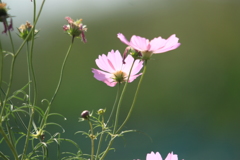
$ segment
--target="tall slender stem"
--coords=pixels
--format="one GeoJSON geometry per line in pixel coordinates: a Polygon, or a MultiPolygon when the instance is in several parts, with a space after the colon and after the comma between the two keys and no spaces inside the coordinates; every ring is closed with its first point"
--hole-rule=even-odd
{"type": "Polygon", "coordinates": [[[13,155],[15,159],[15,160],[19,160],[17,151],[16,150],[16,149],[7,136],[3,129],[1,125],[0,126],[0,132],[4,139],[8,145],[13,154],[13,155]]]}
{"type": "Polygon", "coordinates": [[[93,129],[92,124],[90,120],[88,120],[90,128],[90,133],[91,131],[90,135],[91,143],[91,160],[94,160],[94,140],[95,138],[93,129]]]}
{"type": "MultiPolygon", "coordinates": [[[[34,24],[32,28],[33,31],[31,37],[32,35],[31,42],[31,46],[29,56],[29,62],[31,63],[29,63],[32,80],[33,88],[33,106],[35,106],[37,97],[37,86],[36,81],[35,74],[33,66],[33,51],[35,39],[35,26],[34,24]]],[[[33,23],[35,24],[36,22],[36,1],[34,0],[33,3],[33,9],[34,7],[33,14],[33,23]]]]}
{"type": "MultiPolygon", "coordinates": [[[[0,89],[1,87],[2,81],[3,67],[3,60],[4,58],[3,51],[1,43],[1,39],[0,41],[0,89]]],[[[0,106],[2,106],[2,100],[1,91],[0,94],[0,106]]]]}
{"type": "Polygon", "coordinates": [[[30,64],[30,59],[29,46],[29,42],[27,42],[27,50],[26,54],[27,58],[27,65],[28,79],[28,83],[29,83],[28,87],[29,91],[28,96],[29,94],[28,99],[28,103],[31,104],[31,94],[32,96],[31,91],[31,73],[30,69],[31,71],[30,64]]]}
{"type": "Polygon", "coordinates": [[[104,120],[104,116],[102,114],[102,132],[100,136],[97,150],[95,158],[95,160],[97,160],[100,150],[103,136],[103,132],[105,131],[106,124],[105,126],[104,120]]]}
{"type": "MultiPolygon", "coordinates": [[[[13,52],[14,55],[11,62],[10,69],[9,81],[6,93],[6,95],[3,101],[2,108],[0,115],[0,117],[2,117],[3,111],[7,102],[7,99],[11,89],[13,77],[14,68],[15,64],[15,61],[20,52],[27,41],[28,37],[31,36],[31,33],[34,32],[32,28],[30,32],[29,33],[29,34],[20,46],[16,53],[13,52]]],[[[35,27],[42,11],[44,4],[46,0],[43,0],[39,11],[37,17],[35,21],[34,25],[35,27]]],[[[0,122],[1,124],[1,120],[0,118],[0,122]]],[[[13,44],[12,41],[11,43],[13,44]]]]}
{"type": "Polygon", "coordinates": [[[142,74],[137,87],[133,101],[127,116],[123,123],[122,124],[118,129],[116,132],[117,133],[121,130],[124,125],[125,125],[129,118],[135,105],[135,101],[136,102],[140,87],[144,76],[146,72],[147,66],[147,60],[145,60],[144,65],[143,73],[142,74]]]}
{"type": "Polygon", "coordinates": [[[116,107],[117,101],[118,103],[119,97],[120,87],[121,83],[118,83],[118,87],[116,96],[114,104],[112,108],[112,110],[108,119],[106,123],[106,127],[109,122],[111,118],[116,107]]]}
{"type": "Polygon", "coordinates": [[[132,71],[132,69],[136,60],[134,60],[130,69],[127,80],[125,84],[119,99],[116,113],[115,121],[113,133],[114,135],[118,124],[118,120],[119,114],[121,103],[123,99],[124,94],[126,90],[129,79],[132,71]]]}
{"type": "Polygon", "coordinates": [[[115,139],[115,135],[118,122],[118,118],[120,109],[121,103],[123,99],[124,94],[126,90],[127,86],[132,70],[133,67],[136,60],[134,58],[134,60],[130,69],[127,80],[122,91],[119,99],[116,113],[115,122],[114,126],[113,135],[111,139],[108,144],[108,145],[101,158],[99,159],[101,160],[105,159],[104,158],[107,154],[112,144],[114,139],[115,139]]]}
{"type": "MultiPolygon", "coordinates": [[[[30,83],[28,87],[29,89],[29,96],[28,100],[29,104],[28,105],[30,106],[29,113],[30,117],[28,125],[26,137],[25,142],[23,149],[22,160],[26,159],[26,155],[29,141],[29,139],[31,132],[33,120],[34,114],[34,106],[32,105],[31,98],[32,97],[31,90],[31,83],[30,83]]],[[[31,60],[31,55],[29,51],[29,44],[27,41],[27,58],[28,74],[28,81],[31,82],[31,75],[32,72],[31,63],[32,65],[31,60]]]]}
{"type": "Polygon", "coordinates": [[[70,52],[72,48],[73,43],[71,43],[68,50],[63,62],[60,73],[60,76],[58,84],[53,96],[49,104],[51,105],[55,98],[57,94],[60,87],[62,81],[64,68],[68,57],[70,52]]]}
{"type": "Polygon", "coordinates": [[[107,154],[112,144],[115,137],[112,137],[108,145],[101,158],[99,159],[102,160],[103,160],[107,154]]]}

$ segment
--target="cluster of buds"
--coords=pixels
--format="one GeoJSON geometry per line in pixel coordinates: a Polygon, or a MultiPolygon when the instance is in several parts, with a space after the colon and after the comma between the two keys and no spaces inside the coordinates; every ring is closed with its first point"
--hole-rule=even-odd
{"type": "Polygon", "coordinates": [[[82,19],[77,20],[75,21],[69,17],[64,18],[68,21],[68,25],[64,25],[63,28],[63,30],[67,32],[71,37],[72,35],[72,39],[73,41],[76,36],[77,38],[80,37],[83,42],[86,43],[87,41],[85,35],[84,31],[85,33],[87,30],[86,25],[83,25],[82,23],[82,19]]]}
{"type": "Polygon", "coordinates": [[[8,18],[11,16],[7,13],[8,9],[6,7],[6,3],[0,3],[0,22],[3,22],[4,27],[4,31],[1,33],[7,33],[8,30],[13,30],[12,24],[12,20],[11,18],[10,23],[8,26],[7,19],[8,18]]]}
{"type": "MultiPolygon", "coordinates": [[[[84,110],[81,114],[80,116],[84,119],[82,120],[89,120],[89,119],[91,116],[90,112],[88,110],[84,110]]],[[[98,115],[103,115],[106,111],[106,109],[99,109],[97,112],[98,115]]]]}
{"type": "MultiPolygon", "coordinates": [[[[27,41],[30,41],[32,38],[31,34],[30,36],[28,36],[30,32],[33,27],[29,22],[26,22],[26,24],[22,24],[18,29],[19,33],[19,37],[23,39],[24,41],[27,37],[27,41]]],[[[40,31],[36,30],[34,32],[34,36],[40,31]]]]}

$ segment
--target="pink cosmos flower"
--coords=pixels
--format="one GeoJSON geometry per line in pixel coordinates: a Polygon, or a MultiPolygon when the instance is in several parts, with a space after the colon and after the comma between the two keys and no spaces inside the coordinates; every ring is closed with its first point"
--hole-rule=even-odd
{"type": "MultiPolygon", "coordinates": [[[[108,85],[108,86],[113,87],[118,83],[126,82],[129,75],[130,69],[132,64],[134,60],[130,55],[126,57],[126,62],[124,65],[122,62],[123,59],[119,51],[117,49],[114,53],[114,50],[110,50],[112,51],[108,52],[108,55],[102,54],[103,55],[99,55],[98,59],[96,59],[96,62],[97,66],[102,70],[94,69],[93,67],[92,71],[94,74],[94,78],[95,78],[100,81],[102,81],[108,85]]],[[[136,74],[142,69],[143,65],[143,62],[139,60],[136,60],[133,66],[131,74],[128,82],[131,82],[139,76],[142,74],[136,74]]]]}
{"type": "MultiPolygon", "coordinates": [[[[147,154],[146,159],[147,160],[162,160],[162,158],[159,152],[156,152],[156,154],[153,152],[149,153],[151,154],[147,154]]],[[[166,160],[178,160],[178,157],[175,153],[174,155],[172,151],[171,153],[169,153],[165,159],[166,160]]]]}
{"type": "Polygon", "coordinates": [[[122,33],[118,33],[117,36],[122,42],[136,50],[142,53],[142,59],[148,59],[150,58],[152,54],[162,53],[165,52],[178,48],[180,45],[180,43],[178,43],[179,38],[177,38],[175,34],[171,35],[168,39],[164,39],[160,37],[156,38],[155,38],[150,41],[147,39],[139,36],[133,35],[131,38],[130,42],[128,41],[122,33]]]}

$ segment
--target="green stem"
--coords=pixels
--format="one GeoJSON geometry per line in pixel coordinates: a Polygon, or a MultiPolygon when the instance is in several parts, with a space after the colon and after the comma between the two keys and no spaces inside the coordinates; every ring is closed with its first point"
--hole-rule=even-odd
{"type": "Polygon", "coordinates": [[[108,152],[109,151],[114,139],[116,138],[114,137],[112,137],[109,143],[109,144],[104,152],[102,156],[99,160],[103,160],[107,154],[108,152]]]}
{"type": "Polygon", "coordinates": [[[109,122],[111,118],[116,107],[117,101],[118,103],[119,97],[120,87],[121,83],[118,83],[118,87],[116,96],[114,104],[112,108],[112,110],[108,119],[106,123],[106,127],[109,122]]]}
{"type": "Polygon", "coordinates": [[[128,83],[132,70],[133,67],[136,60],[134,60],[132,64],[131,68],[129,72],[128,77],[123,89],[121,94],[119,100],[116,113],[115,121],[113,133],[114,135],[118,124],[118,120],[119,114],[121,103],[123,99],[124,94],[126,90],[128,83]]]}
{"type": "Polygon", "coordinates": [[[3,129],[1,125],[0,127],[0,132],[2,135],[4,139],[8,145],[13,154],[13,155],[15,159],[15,160],[19,160],[17,151],[16,150],[14,146],[9,139],[3,129]]]}
{"type": "Polygon", "coordinates": [[[95,160],[97,160],[99,152],[100,152],[101,145],[103,136],[103,132],[105,131],[105,126],[106,126],[104,122],[104,117],[102,114],[102,130],[99,141],[97,150],[95,160]]]}
{"type": "MultiPolygon", "coordinates": [[[[29,63],[31,75],[32,76],[33,90],[34,94],[33,92],[33,106],[35,106],[37,97],[37,86],[36,81],[35,74],[33,66],[33,51],[35,39],[34,37],[35,35],[35,26],[34,24],[32,29],[33,31],[31,35],[32,36],[31,41],[31,46],[29,56],[29,62],[31,63],[29,63]]],[[[33,16],[33,22],[35,25],[36,21],[36,1],[34,0],[33,3],[33,9],[34,7],[33,16]]]]}
{"type": "Polygon", "coordinates": [[[1,41],[0,42],[0,87],[1,85],[2,80],[3,66],[3,58],[4,58],[2,46],[1,41]]]}
{"type": "Polygon", "coordinates": [[[31,106],[31,73],[30,69],[31,71],[30,64],[30,57],[29,48],[29,44],[27,41],[27,54],[26,52],[27,58],[27,65],[28,77],[28,81],[29,85],[28,86],[29,91],[28,96],[29,94],[28,98],[28,102],[31,106]]]}
{"type": "Polygon", "coordinates": [[[145,60],[144,65],[143,73],[142,74],[138,84],[137,89],[135,93],[135,95],[131,106],[127,116],[123,123],[122,124],[118,129],[116,132],[117,133],[119,132],[126,123],[128,120],[131,114],[134,107],[135,103],[137,99],[137,95],[138,95],[141,84],[144,76],[146,72],[147,66],[147,60],[145,60]]]}
{"type": "MultiPolygon", "coordinates": [[[[29,122],[28,126],[27,131],[25,142],[23,149],[22,160],[26,159],[26,155],[28,146],[29,139],[31,132],[33,120],[34,114],[34,108],[32,104],[31,103],[31,83],[30,83],[28,87],[29,89],[29,98],[28,100],[29,104],[27,105],[31,106],[29,110],[30,119],[29,122]]],[[[27,41],[27,58],[28,74],[28,81],[31,82],[31,73],[32,73],[31,66],[31,55],[29,51],[29,44],[27,41]]]]}
{"type": "MultiPolygon", "coordinates": [[[[14,68],[15,64],[15,61],[20,52],[27,41],[28,37],[30,36],[33,31],[33,29],[31,29],[28,36],[26,38],[20,46],[16,53],[14,54],[14,51],[13,53],[14,55],[11,62],[10,71],[9,79],[9,83],[7,88],[6,95],[3,101],[2,108],[0,115],[0,117],[2,117],[3,111],[7,102],[8,96],[10,92],[12,84],[14,68]]],[[[36,24],[39,18],[45,2],[45,0],[43,0],[35,22],[34,26],[36,26],[36,24]]],[[[2,122],[0,118],[0,123],[2,122]]]]}
{"type": "MultiPolygon", "coordinates": [[[[3,51],[1,43],[1,40],[0,42],[0,88],[3,88],[1,86],[2,82],[2,78],[3,68],[3,60],[4,58],[3,51]]],[[[2,100],[1,91],[0,94],[0,106],[2,106],[2,100]]]]}
{"type": "Polygon", "coordinates": [[[123,99],[123,96],[126,90],[127,86],[132,70],[133,67],[136,60],[134,60],[131,67],[128,75],[129,75],[122,91],[121,95],[120,96],[120,100],[119,98],[116,114],[114,128],[113,132],[113,136],[109,142],[109,143],[101,158],[99,159],[102,160],[103,160],[107,154],[112,144],[114,139],[115,139],[115,135],[114,134],[116,133],[116,129],[118,122],[119,111],[120,109],[121,103],[123,99]]]}
{"type": "Polygon", "coordinates": [[[55,98],[57,94],[61,84],[63,75],[63,72],[67,59],[72,48],[73,43],[71,43],[68,50],[63,62],[60,73],[60,76],[58,84],[53,96],[49,104],[51,105],[55,98]]]}
{"type": "Polygon", "coordinates": [[[91,160],[95,159],[94,158],[94,140],[95,138],[93,129],[92,124],[90,120],[88,120],[90,128],[90,132],[91,146],[91,160]]]}

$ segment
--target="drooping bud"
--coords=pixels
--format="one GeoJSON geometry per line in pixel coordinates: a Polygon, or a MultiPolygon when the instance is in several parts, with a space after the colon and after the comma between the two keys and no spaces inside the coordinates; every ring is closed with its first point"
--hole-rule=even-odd
{"type": "MultiPolygon", "coordinates": [[[[30,32],[33,27],[29,22],[26,22],[25,26],[23,23],[18,29],[19,33],[19,37],[23,39],[24,41],[26,39],[30,32]]],[[[32,38],[32,36],[30,35],[27,40],[28,41],[30,41],[32,38]]],[[[34,36],[40,31],[36,30],[34,32],[34,36]]]]}
{"type": "Polygon", "coordinates": [[[75,21],[69,17],[64,18],[68,21],[68,25],[64,25],[63,28],[63,30],[67,32],[70,36],[72,36],[73,41],[75,37],[79,38],[80,37],[83,42],[86,43],[87,41],[85,36],[85,32],[87,31],[86,25],[83,25],[82,23],[82,19],[77,20],[75,21]]]}
{"type": "Polygon", "coordinates": [[[85,120],[89,119],[90,115],[90,112],[88,110],[84,110],[81,114],[81,117],[85,119],[85,120]]]}

